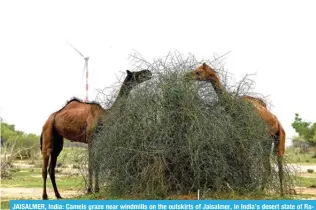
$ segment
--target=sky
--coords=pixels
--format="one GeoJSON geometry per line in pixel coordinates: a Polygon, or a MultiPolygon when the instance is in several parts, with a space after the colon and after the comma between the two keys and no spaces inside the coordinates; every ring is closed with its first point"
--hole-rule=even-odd
{"type": "Polygon", "coordinates": [[[176,50],[183,54],[192,53],[199,60],[205,59],[210,60],[216,54],[220,55],[229,52],[224,61],[224,68],[238,80],[247,74],[256,74],[251,78],[256,82],[254,91],[263,95],[273,104],[270,109],[280,120],[287,134],[287,138],[291,138],[296,134],[291,125],[294,119],[295,113],[299,113],[304,120],[316,122],[316,101],[314,84],[316,67],[316,24],[315,1],[269,0],[262,1],[246,0],[233,1],[225,0],[193,0],[189,1],[183,0],[146,0],[86,1],[74,0],[63,1],[59,0],[51,1],[12,1],[0,1],[0,24],[1,28],[0,39],[0,116],[8,123],[16,125],[16,129],[29,133],[40,134],[43,125],[50,114],[59,109],[73,96],[85,99],[85,79],[83,75],[84,60],[68,45],[67,41],[76,47],[80,52],[89,57],[89,100],[94,100],[98,90],[118,83],[117,78],[125,77],[125,70],[132,68],[128,55],[137,51],[148,61],[167,55],[168,52],[176,50]]]}

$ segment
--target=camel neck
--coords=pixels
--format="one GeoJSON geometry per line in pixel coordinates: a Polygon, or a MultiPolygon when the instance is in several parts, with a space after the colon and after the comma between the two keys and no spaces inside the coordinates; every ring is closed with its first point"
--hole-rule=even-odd
{"type": "Polygon", "coordinates": [[[125,79],[121,87],[117,97],[113,104],[111,108],[112,109],[117,106],[120,100],[123,99],[123,100],[127,98],[127,97],[131,91],[133,86],[133,82],[129,80],[125,79]]]}
{"type": "Polygon", "coordinates": [[[223,107],[227,113],[230,113],[232,108],[231,103],[233,98],[232,96],[225,88],[219,80],[219,79],[217,80],[212,80],[210,81],[218,98],[218,101],[223,107]]]}
{"type": "Polygon", "coordinates": [[[216,79],[211,79],[209,80],[211,83],[213,87],[215,92],[216,92],[217,96],[220,97],[222,96],[222,94],[227,92],[224,87],[219,80],[219,78],[214,78],[216,79]]]}
{"type": "Polygon", "coordinates": [[[117,97],[117,99],[119,99],[127,97],[131,91],[132,87],[132,83],[130,82],[125,82],[125,80],[121,87],[117,97]]]}

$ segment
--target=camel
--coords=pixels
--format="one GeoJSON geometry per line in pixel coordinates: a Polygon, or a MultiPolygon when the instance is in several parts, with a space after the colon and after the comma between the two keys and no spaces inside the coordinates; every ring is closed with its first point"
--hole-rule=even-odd
{"type": "MultiPolygon", "coordinates": [[[[59,155],[63,148],[63,137],[74,142],[79,142],[88,144],[88,151],[89,155],[88,166],[89,176],[87,192],[92,193],[92,178],[93,174],[92,161],[93,161],[92,154],[92,149],[93,135],[96,131],[96,129],[100,124],[104,123],[104,118],[112,109],[118,105],[118,101],[127,97],[133,88],[139,84],[152,78],[152,73],[148,70],[144,70],[132,72],[126,69],[127,75],[122,85],[118,95],[113,105],[109,109],[105,109],[95,102],[83,102],[76,98],[74,98],[67,102],[65,106],[58,111],[51,114],[43,126],[40,141],[40,145],[43,161],[42,169],[43,185],[43,190],[42,199],[48,199],[46,190],[47,170],[49,160],[50,158],[49,173],[57,200],[62,198],[57,188],[55,177],[55,169],[58,155],[59,155]]],[[[95,192],[99,192],[98,175],[98,167],[95,167],[95,192]]]]}
{"type": "MultiPolygon", "coordinates": [[[[250,96],[245,95],[240,97],[244,102],[249,102],[253,105],[255,110],[261,118],[267,125],[269,129],[269,134],[273,137],[275,145],[274,146],[274,152],[277,153],[277,158],[279,174],[280,187],[281,195],[283,195],[283,159],[285,148],[285,132],[280,122],[277,117],[270,112],[267,108],[266,103],[261,99],[250,96]]],[[[225,95],[230,95],[225,89],[218,76],[215,70],[205,63],[204,63],[198,67],[194,70],[187,73],[186,77],[201,81],[207,81],[211,83],[217,95],[219,100],[225,95]]],[[[265,172],[267,175],[262,185],[262,191],[266,185],[267,177],[271,172],[270,158],[269,156],[265,158],[265,172]]]]}

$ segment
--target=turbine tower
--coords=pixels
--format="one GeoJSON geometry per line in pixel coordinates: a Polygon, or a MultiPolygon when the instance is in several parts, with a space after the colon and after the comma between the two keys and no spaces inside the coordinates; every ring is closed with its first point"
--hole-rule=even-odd
{"type": "Polygon", "coordinates": [[[88,65],[89,57],[85,57],[81,52],[68,42],[68,43],[79,55],[83,57],[85,61],[83,71],[83,75],[84,73],[85,71],[86,73],[86,91],[85,102],[88,102],[88,65]]]}

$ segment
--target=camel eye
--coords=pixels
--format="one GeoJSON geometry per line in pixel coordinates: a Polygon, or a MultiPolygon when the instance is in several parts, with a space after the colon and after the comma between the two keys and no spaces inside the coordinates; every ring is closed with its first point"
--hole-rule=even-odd
{"type": "Polygon", "coordinates": [[[195,72],[197,73],[195,74],[200,75],[200,72],[198,71],[195,72]]]}

